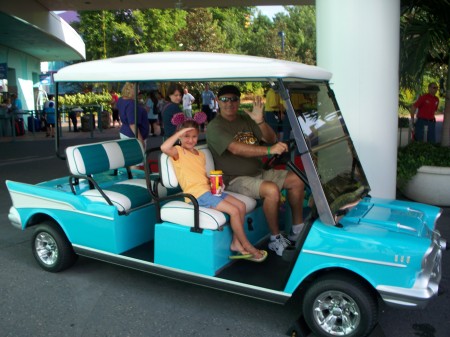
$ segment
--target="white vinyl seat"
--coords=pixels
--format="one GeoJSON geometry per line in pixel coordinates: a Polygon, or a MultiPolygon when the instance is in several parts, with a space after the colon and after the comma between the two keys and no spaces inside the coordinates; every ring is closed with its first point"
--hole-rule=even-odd
{"type": "MultiPolygon", "coordinates": [[[[160,214],[161,220],[189,227],[194,227],[194,208],[193,204],[178,200],[173,200],[165,203],[161,208],[160,214]]],[[[199,207],[199,224],[201,229],[208,229],[217,230],[227,222],[228,218],[224,213],[214,209],[203,207],[199,207]]],[[[160,157],[159,164],[160,179],[163,186],[168,189],[178,188],[178,182],[170,157],[163,153],[160,157]]],[[[255,208],[257,203],[255,199],[234,192],[224,191],[245,203],[246,209],[246,213],[252,212],[255,208]]],[[[197,147],[197,150],[201,151],[205,154],[206,162],[206,171],[208,175],[211,170],[214,170],[214,163],[212,155],[206,145],[197,147]]]]}
{"type": "Polygon", "coordinates": [[[81,193],[81,195],[94,202],[99,202],[116,206],[120,213],[127,213],[134,209],[151,202],[151,196],[147,188],[145,179],[137,179],[133,178],[129,170],[130,166],[136,165],[142,162],[144,158],[143,149],[140,143],[137,139],[122,139],[116,140],[68,147],[66,150],[67,161],[72,177],[77,178],[86,179],[90,182],[91,188],[81,193]],[[94,176],[97,174],[120,168],[127,168],[128,175],[128,179],[123,179],[117,182],[104,187],[97,183],[94,176]]]}

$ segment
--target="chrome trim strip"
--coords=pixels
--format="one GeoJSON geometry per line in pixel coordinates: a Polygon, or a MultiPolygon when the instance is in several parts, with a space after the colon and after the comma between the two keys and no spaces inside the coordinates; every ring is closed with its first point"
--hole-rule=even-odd
{"type": "Polygon", "coordinates": [[[326,256],[329,257],[342,259],[360,262],[387,266],[400,268],[404,268],[408,267],[405,264],[393,263],[383,261],[379,261],[353,257],[328,253],[315,251],[305,249],[301,252],[316,255],[326,256]]]}
{"type": "Polygon", "coordinates": [[[411,307],[424,308],[428,304],[429,300],[433,298],[436,294],[432,289],[428,288],[405,288],[392,286],[380,285],[376,287],[376,288],[383,300],[385,302],[389,305],[396,307],[411,307]]]}
{"type": "MultiPolygon", "coordinates": [[[[31,207],[28,207],[29,203],[27,202],[17,202],[19,201],[12,196],[15,194],[25,196],[34,199],[40,199],[46,201],[51,203],[49,204],[57,204],[53,207],[47,206],[40,207],[43,209],[48,209],[65,211],[82,214],[88,216],[100,218],[112,221],[114,220],[114,217],[111,217],[83,211],[78,210],[71,205],[70,203],[66,202],[59,201],[50,198],[38,196],[31,194],[23,192],[15,191],[10,191],[11,197],[13,201],[14,207],[17,209],[25,208],[29,209],[31,207]],[[60,205],[65,206],[60,208],[56,207],[56,205],[60,205]]],[[[32,208],[37,208],[36,206],[32,208]]]]}
{"type": "MultiPolygon", "coordinates": [[[[11,191],[10,189],[11,198],[15,207],[18,209],[19,208],[31,208],[28,206],[29,202],[24,200],[19,197],[22,196],[33,199],[41,200],[45,202],[49,202],[51,204],[55,204],[65,206],[60,208],[54,207],[42,207],[45,208],[50,208],[55,209],[66,210],[70,211],[76,209],[70,203],[56,200],[47,197],[39,196],[29,193],[18,191],[11,191]]],[[[35,208],[37,207],[32,207],[35,208]]]]}
{"type": "Polygon", "coordinates": [[[400,229],[409,230],[407,231],[416,232],[418,231],[414,228],[413,227],[404,225],[400,223],[397,223],[397,227],[400,229]]]}
{"type": "Polygon", "coordinates": [[[80,255],[99,260],[161,276],[177,280],[200,285],[210,288],[246,296],[253,298],[281,304],[285,303],[291,298],[292,294],[237,282],[216,277],[204,275],[179,269],[169,267],[138,259],[126,256],[111,253],[79,245],[73,244],[74,251],[80,255]]]}
{"type": "Polygon", "coordinates": [[[17,210],[14,206],[11,206],[8,215],[8,219],[13,227],[15,227],[18,229],[22,230],[22,222],[20,216],[20,215],[17,210]]]}

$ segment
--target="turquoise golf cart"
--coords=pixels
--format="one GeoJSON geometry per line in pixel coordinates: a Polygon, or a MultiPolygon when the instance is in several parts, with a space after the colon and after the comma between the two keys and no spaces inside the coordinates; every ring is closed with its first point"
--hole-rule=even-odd
{"type": "MultiPolygon", "coordinates": [[[[378,315],[382,305],[423,309],[438,293],[441,276],[441,258],[447,244],[435,227],[442,210],[430,205],[371,197],[369,185],[329,82],[332,73],[317,67],[286,61],[248,56],[187,52],[165,52],[133,55],[76,64],[61,69],[54,77],[56,83],[69,82],[194,82],[230,83],[255,82],[274,89],[284,101],[290,135],[288,156],[265,158],[267,167],[284,167],[296,173],[305,183],[309,198],[304,201],[305,227],[298,240],[279,257],[272,251],[263,263],[229,259],[232,233],[226,216],[219,211],[198,207],[195,198],[191,197],[192,203],[186,203],[169,160],[155,149],[144,150],[136,139],[113,140],[64,147],[58,136],[55,143],[58,155],[66,159],[68,166],[67,175],[33,185],[7,180],[6,184],[12,200],[9,218],[12,225],[22,230],[33,230],[32,251],[38,264],[48,272],[59,272],[73,265],[80,255],[166,277],[282,304],[291,299],[295,293],[301,294],[302,318],[291,330],[292,335],[339,336],[353,337],[370,336],[377,328],[378,315]],[[148,164],[150,156],[157,156],[158,170],[148,164]],[[144,161],[146,170],[132,169],[144,161]]],[[[250,242],[265,249],[270,233],[263,213],[261,201],[235,194],[246,206],[245,230],[250,242]]],[[[291,227],[289,206],[280,205],[280,224],[287,233],[291,227]]],[[[208,173],[216,167],[207,143],[197,147],[206,154],[208,173]]]]}

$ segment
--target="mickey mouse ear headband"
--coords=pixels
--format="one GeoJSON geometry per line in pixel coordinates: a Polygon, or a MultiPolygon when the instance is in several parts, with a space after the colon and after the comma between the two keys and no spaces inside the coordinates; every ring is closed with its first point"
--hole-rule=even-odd
{"type": "Polygon", "coordinates": [[[196,123],[200,125],[205,123],[207,119],[206,113],[202,112],[196,112],[193,118],[187,117],[182,113],[177,113],[172,117],[171,122],[173,125],[178,126],[185,122],[185,121],[192,120],[196,122],[196,123]]]}

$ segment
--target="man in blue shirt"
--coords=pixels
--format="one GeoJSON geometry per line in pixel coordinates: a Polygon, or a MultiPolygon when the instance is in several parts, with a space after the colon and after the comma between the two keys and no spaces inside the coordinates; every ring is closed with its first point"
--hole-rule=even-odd
{"type": "Polygon", "coordinates": [[[215,100],[215,96],[213,92],[209,89],[209,84],[205,84],[205,89],[202,93],[202,111],[206,114],[208,123],[213,117],[212,110],[214,106],[215,100]]]}
{"type": "Polygon", "coordinates": [[[22,109],[22,103],[20,99],[18,98],[17,94],[13,93],[12,95],[11,93],[11,107],[13,111],[14,112],[23,110],[22,109]]]}
{"type": "Polygon", "coordinates": [[[47,101],[44,105],[44,112],[46,123],[47,128],[47,132],[46,137],[50,137],[48,136],[54,137],[54,132],[56,121],[56,111],[55,107],[54,96],[53,95],[49,95],[48,97],[49,101],[47,101]]]}

